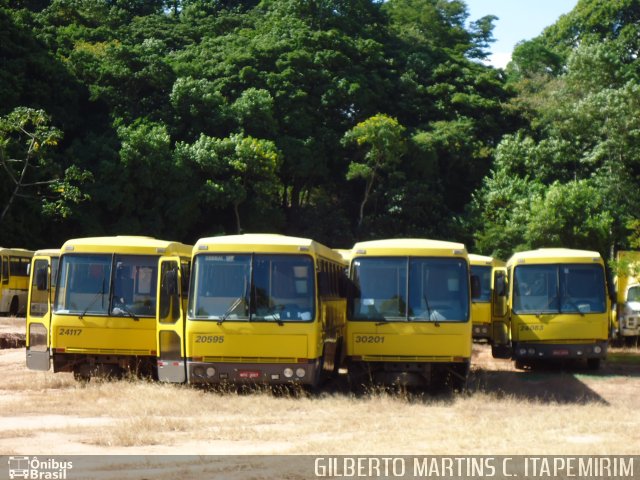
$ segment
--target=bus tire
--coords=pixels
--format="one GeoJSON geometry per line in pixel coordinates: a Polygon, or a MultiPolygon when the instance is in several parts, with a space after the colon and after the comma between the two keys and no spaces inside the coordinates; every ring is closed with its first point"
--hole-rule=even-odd
{"type": "Polygon", "coordinates": [[[589,370],[599,370],[601,365],[601,359],[599,358],[588,358],[587,361],[587,366],[589,370]]]}
{"type": "Polygon", "coordinates": [[[10,316],[17,316],[19,308],[19,302],[18,298],[14,296],[12,299],[10,306],[9,313],[10,316]]]}
{"type": "Polygon", "coordinates": [[[91,375],[88,369],[82,368],[74,368],[73,373],[74,380],[81,383],[86,383],[90,382],[91,378],[91,375]]]}

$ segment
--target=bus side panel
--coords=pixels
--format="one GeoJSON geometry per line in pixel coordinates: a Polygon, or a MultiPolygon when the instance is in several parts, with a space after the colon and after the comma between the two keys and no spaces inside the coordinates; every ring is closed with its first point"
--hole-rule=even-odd
{"type": "Polygon", "coordinates": [[[29,276],[26,269],[31,262],[32,255],[26,256],[19,254],[9,254],[11,255],[2,257],[3,268],[2,275],[2,296],[0,304],[0,311],[4,312],[8,312],[12,315],[25,314],[26,309],[29,285],[29,276]]]}
{"type": "Polygon", "coordinates": [[[323,369],[327,371],[332,371],[336,373],[341,365],[344,356],[345,346],[346,314],[346,299],[338,300],[326,300],[322,302],[322,328],[319,337],[319,341],[317,345],[317,351],[322,352],[323,358],[323,369]]]}

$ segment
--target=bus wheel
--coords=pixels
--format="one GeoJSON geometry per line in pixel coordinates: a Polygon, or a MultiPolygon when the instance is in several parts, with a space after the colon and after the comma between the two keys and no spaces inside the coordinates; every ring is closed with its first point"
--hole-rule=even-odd
{"type": "Polygon", "coordinates": [[[465,393],[467,389],[468,376],[470,368],[470,362],[466,362],[459,365],[454,365],[449,369],[447,383],[449,388],[452,392],[465,393]]]}
{"type": "Polygon", "coordinates": [[[311,393],[318,393],[325,377],[323,373],[324,363],[324,349],[323,354],[320,358],[316,365],[314,376],[310,385],[309,385],[311,393]]]}
{"type": "Polygon", "coordinates": [[[73,372],[74,379],[79,382],[83,383],[87,383],[90,381],[91,377],[89,370],[90,369],[79,367],[81,368],[75,368],[73,372]]]}
{"type": "Polygon", "coordinates": [[[10,316],[17,316],[19,308],[19,302],[17,297],[13,297],[10,306],[9,312],[10,316]]]}
{"type": "Polygon", "coordinates": [[[591,358],[587,359],[587,365],[588,369],[593,370],[597,370],[600,368],[601,364],[601,359],[599,358],[591,358]]]}

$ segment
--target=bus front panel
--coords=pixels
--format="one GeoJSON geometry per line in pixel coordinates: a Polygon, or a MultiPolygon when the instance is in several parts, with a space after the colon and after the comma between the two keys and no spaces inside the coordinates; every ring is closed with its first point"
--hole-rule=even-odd
{"type": "Polygon", "coordinates": [[[313,257],[306,255],[297,255],[257,253],[222,254],[208,253],[194,256],[191,291],[185,335],[189,381],[193,383],[252,382],[283,383],[293,381],[312,384],[322,355],[323,331],[317,319],[315,272],[313,257]],[[284,374],[293,372],[293,377],[284,374]]]}
{"type": "Polygon", "coordinates": [[[468,263],[462,258],[414,257],[364,257],[354,259],[352,266],[352,278],[356,292],[349,302],[349,320],[347,328],[348,344],[348,355],[353,359],[374,359],[400,362],[410,360],[420,362],[468,362],[471,355],[471,331],[468,263]]]}
{"type": "Polygon", "coordinates": [[[126,365],[131,357],[143,356],[147,357],[156,355],[156,291],[158,255],[94,254],[63,254],[60,263],[59,282],[55,299],[51,330],[51,345],[54,355],[54,367],[57,371],[73,369],[87,360],[91,363],[112,363],[126,365]]]}
{"type": "Polygon", "coordinates": [[[514,268],[511,313],[511,331],[515,357],[587,357],[605,358],[609,318],[603,267],[598,264],[568,263],[542,264],[519,265],[514,268]],[[567,344],[566,348],[559,347],[567,344]]]}

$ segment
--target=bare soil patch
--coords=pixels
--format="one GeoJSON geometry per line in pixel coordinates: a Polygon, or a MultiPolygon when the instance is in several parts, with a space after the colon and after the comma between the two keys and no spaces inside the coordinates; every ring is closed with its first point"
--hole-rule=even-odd
{"type": "Polygon", "coordinates": [[[25,331],[25,318],[19,317],[0,317],[0,349],[15,348],[24,347],[26,338],[25,331]]]}

